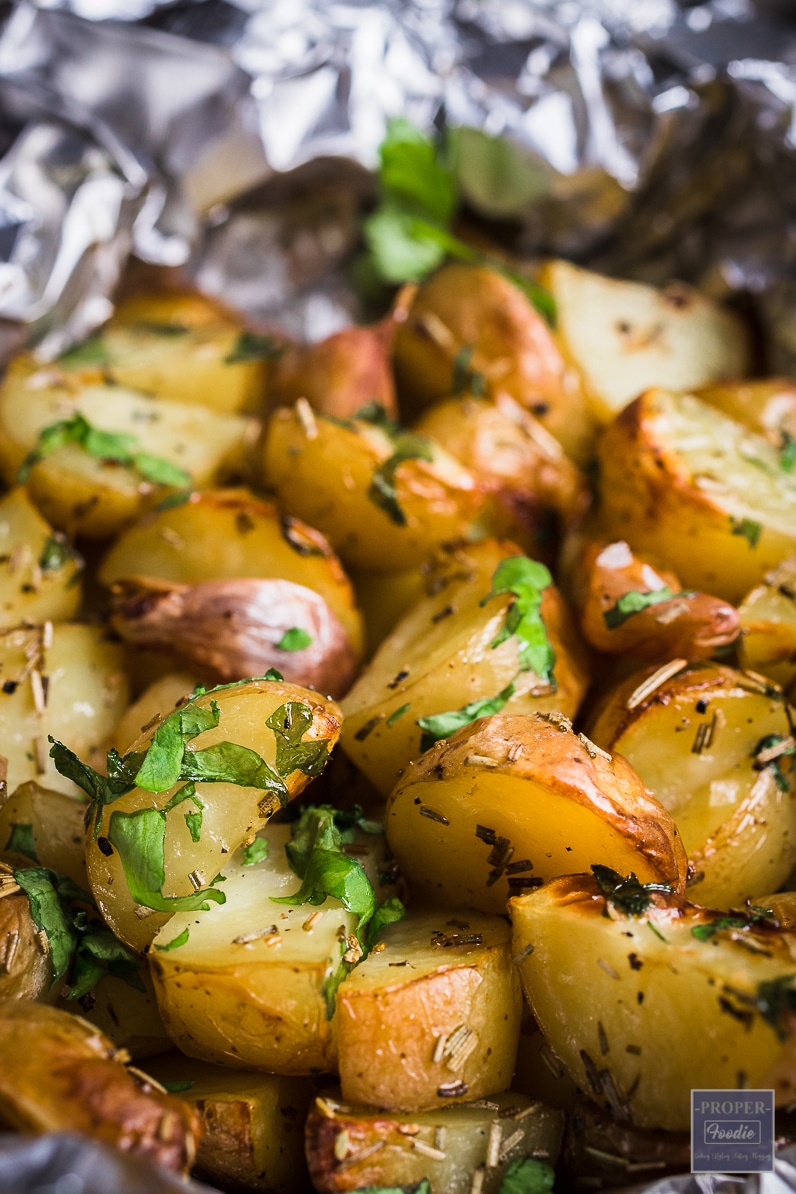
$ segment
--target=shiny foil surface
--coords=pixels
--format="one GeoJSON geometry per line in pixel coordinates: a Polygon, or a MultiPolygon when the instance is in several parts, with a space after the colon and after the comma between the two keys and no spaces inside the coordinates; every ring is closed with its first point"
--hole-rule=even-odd
{"type": "MultiPolygon", "coordinates": [[[[463,195],[479,216],[512,222],[516,248],[527,256],[560,253],[604,271],[659,283],[680,276],[722,299],[739,295],[757,311],[771,372],[796,372],[796,9],[787,1],[717,0],[689,5],[671,0],[235,0],[164,3],[150,0],[23,0],[0,8],[0,357],[28,342],[44,357],[56,355],[108,317],[116,284],[131,252],[147,263],[179,267],[201,287],[258,321],[313,338],[325,336],[356,317],[358,306],[345,269],[358,242],[360,214],[374,194],[370,173],[389,117],[403,115],[425,129],[446,128],[463,195]]],[[[32,1143],[7,1138],[0,1142],[0,1194],[59,1190],[71,1194],[196,1189],[164,1176],[159,1186],[127,1169],[111,1177],[99,1167],[100,1146],[66,1137],[32,1143]]],[[[796,1189],[796,1152],[782,1153],[776,1172],[748,1179],[686,1176],[633,1188],[659,1194],[773,1194],[796,1189]]],[[[117,1163],[102,1149],[101,1165],[117,1163]]]]}

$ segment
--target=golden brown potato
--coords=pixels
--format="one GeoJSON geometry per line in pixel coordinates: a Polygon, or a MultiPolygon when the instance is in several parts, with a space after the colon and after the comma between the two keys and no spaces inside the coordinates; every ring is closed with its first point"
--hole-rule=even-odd
{"type": "Polygon", "coordinates": [[[619,1119],[642,1128],[687,1129],[690,1122],[690,1089],[774,1089],[777,1105],[791,1104],[796,1086],[796,1044],[792,1009],[796,936],[768,922],[757,913],[729,918],[698,906],[669,891],[643,888],[637,881],[604,869],[598,876],[572,875],[510,901],[515,950],[525,991],[547,1040],[580,1088],[619,1119]]]}
{"type": "Polygon", "coordinates": [[[187,672],[168,672],[146,688],[126,710],[115,726],[106,744],[123,754],[144,731],[150,723],[176,708],[188,698],[200,682],[198,678],[187,672]]]}
{"type": "Polygon", "coordinates": [[[197,1175],[227,1188],[262,1191],[266,1194],[305,1194],[310,1186],[304,1156],[303,1124],[314,1092],[310,1080],[247,1072],[236,1072],[171,1053],[150,1063],[147,1068],[152,1076],[172,1089],[177,1088],[181,1097],[195,1108],[201,1119],[202,1133],[194,1171],[197,1175]]]}
{"type": "Polygon", "coordinates": [[[85,819],[87,804],[78,796],[44,787],[33,780],[17,787],[0,808],[0,849],[19,852],[47,867],[67,876],[80,887],[87,889],[85,861],[85,819]]]}
{"type": "Polygon", "coordinates": [[[470,1194],[474,1187],[486,1194],[498,1194],[509,1165],[527,1157],[553,1165],[559,1152],[563,1125],[562,1114],[512,1091],[470,1104],[466,1103],[412,1113],[382,1112],[372,1108],[341,1103],[335,1094],[318,1097],[307,1121],[306,1151],[314,1187],[323,1194],[372,1188],[409,1188],[427,1178],[433,1190],[451,1194],[470,1194]]]}
{"type": "Polygon", "coordinates": [[[435,443],[391,425],[359,419],[346,425],[314,414],[309,406],[300,402],[292,409],[278,409],[271,418],[265,433],[264,472],[266,483],[277,495],[280,505],[322,532],[347,565],[362,569],[392,571],[412,567],[444,542],[484,536],[475,522],[483,512],[487,493],[474,475],[435,443]]]}
{"type": "Polygon", "coordinates": [[[247,578],[205,581],[190,586],[146,577],[137,577],[114,585],[110,624],[123,640],[135,646],[175,656],[179,663],[211,681],[226,683],[265,673],[272,666],[281,671],[289,681],[340,697],[349,689],[358,669],[356,654],[338,618],[318,593],[290,581],[247,578]]]}
{"type": "Polygon", "coordinates": [[[794,449],[788,446],[796,439],[796,382],[789,378],[773,378],[769,379],[735,381],[706,386],[697,391],[697,396],[720,411],[768,439],[781,453],[784,467],[791,469],[796,461],[793,456],[794,449]]]}
{"type": "Polygon", "coordinates": [[[122,648],[109,640],[102,627],[62,623],[0,631],[0,742],[8,763],[8,790],[31,779],[58,790],[75,794],[75,785],[57,772],[48,754],[48,735],[69,741],[76,751],[87,756],[103,742],[127,705],[128,690],[122,648]]]}
{"type": "Polygon", "coordinates": [[[741,634],[739,645],[739,659],[744,667],[769,677],[787,690],[796,680],[796,557],[784,561],[772,572],[766,574],[762,584],[755,587],[744,598],[739,607],[741,634]]]}
{"type": "Polygon", "coordinates": [[[581,464],[591,453],[592,422],[587,414],[577,374],[567,367],[550,329],[520,289],[502,275],[488,268],[452,263],[444,266],[421,286],[395,341],[395,368],[402,408],[412,416],[434,401],[462,391],[488,396],[503,391],[533,413],[563,446],[568,455],[581,464]]]}
{"type": "Polygon", "coordinates": [[[456,916],[438,912],[422,912],[387,928],[379,941],[384,947],[366,957],[341,985],[338,994],[338,1064],[344,1100],[394,1110],[425,1110],[463,1099],[480,1098],[506,1089],[511,1082],[517,1051],[522,1002],[520,987],[512,960],[509,928],[503,919],[470,912],[456,916]]]}
{"type": "Polygon", "coordinates": [[[397,324],[391,314],[373,326],[351,326],[317,343],[294,346],[286,349],[274,368],[273,395],[278,404],[291,405],[300,398],[305,398],[316,411],[343,419],[349,419],[370,403],[378,403],[390,417],[398,414],[390,357],[397,324]]]}
{"type": "Polygon", "coordinates": [[[432,566],[427,562],[400,572],[351,572],[358,603],[364,619],[366,639],[365,658],[370,658],[402,616],[425,592],[427,580],[426,572],[432,566]]]}
{"type": "Polygon", "coordinates": [[[19,867],[31,866],[30,861],[18,853],[2,852],[0,856],[0,1002],[7,1000],[38,1000],[46,997],[52,984],[53,972],[46,940],[42,941],[39,930],[32,916],[29,897],[16,882],[14,874],[19,867]]]}
{"type": "Polygon", "coordinates": [[[107,586],[129,577],[148,576],[190,585],[212,580],[251,578],[287,580],[318,592],[338,618],[358,654],[362,648],[362,620],[355,603],[352,587],[339,561],[322,535],[297,519],[280,514],[272,504],[260,500],[244,489],[195,492],[184,505],[150,515],[121,534],[107,554],[99,567],[99,580],[107,586]]]}
{"type": "Polygon", "coordinates": [[[281,350],[281,340],[245,330],[239,319],[205,296],[185,291],[136,294],[123,300],[101,332],[60,359],[58,365],[67,371],[99,371],[111,382],[165,399],[199,405],[225,415],[241,412],[257,413],[262,409],[272,370],[281,350]]]}
{"type": "Polygon", "coordinates": [[[567,609],[544,567],[524,557],[513,544],[487,541],[470,547],[448,550],[429,574],[426,595],[407,612],[383,644],[344,701],[346,721],[342,744],[347,754],[386,797],[402,771],[437,739],[491,712],[521,713],[543,710],[575,714],[588,683],[588,661],[567,609]],[[527,636],[537,632],[549,645],[530,660],[527,636]],[[516,634],[508,633],[520,610],[526,610],[537,631],[524,621],[516,634]],[[514,589],[502,587],[503,572],[516,573],[514,589]],[[522,578],[526,573],[533,583],[527,586],[522,578]],[[496,577],[499,593],[491,595],[496,577]]]}
{"type": "Polygon", "coordinates": [[[651,389],[628,406],[603,435],[599,443],[601,515],[604,535],[627,540],[632,550],[650,554],[675,570],[684,585],[736,602],[771,569],[796,552],[796,476],[782,470],[779,453],[768,442],[695,397],[651,389]]]}
{"type": "Polygon", "coordinates": [[[655,568],[642,557],[635,555],[624,541],[610,543],[589,543],[580,557],[573,586],[579,598],[581,632],[592,646],[606,653],[629,655],[663,662],[680,656],[690,659],[709,657],[719,648],[733,643],[741,630],[738,612],[732,605],[706,594],[683,590],[678,577],[673,573],[655,568]]]}
{"type": "Polygon", "coordinates": [[[621,756],[612,757],[572,731],[571,722],[557,714],[485,717],[438,744],[414,764],[388,800],[385,823],[389,843],[412,890],[445,906],[466,906],[500,914],[508,897],[543,884],[575,868],[583,869],[599,858],[619,870],[634,870],[646,880],[671,883],[676,891],[685,890],[686,857],[675,823],[621,756]]]}
{"type": "Polygon", "coordinates": [[[557,259],[543,267],[538,281],[552,293],[557,309],[556,340],[567,363],[577,371],[587,398],[589,414],[602,426],[645,390],[654,386],[684,391],[726,377],[740,377],[747,371],[750,353],[747,332],[737,317],[684,284],[676,281],[660,291],[641,283],[609,278],[557,259]]]}
{"type": "MultiPolygon", "coordinates": [[[[187,910],[193,914],[212,901],[224,902],[224,893],[213,885],[229,854],[254,836],[275,811],[302,791],[312,775],[320,772],[339,734],[342,717],[333,702],[298,686],[265,677],[211,690],[150,724],[130,749],[131,760],[119,782],[123,792],[105,804],[102,791],[89,822],[87,836],[87,867],[91,890],[102,915],[117,936],[134,949],[143,950],[175,913],[187,910]]],[[[65,770],[76,766],[66,758],[65,770]]]]}
{"type": "Polygon", "coordinates": [[[637,672],[607,694],[596,710],[589,732],[601,748],[622,754],[675,819],[694,871],[688,890],[706,905],[727,908],[775,888],[786,879],[796,860],[796,804],[790,758],[776,755],[776,744],[789,742],[791,721],[781,691],[733,669],[710,663],[687,667],[682,659],[679,670],[666,678],[665,670],[637,672]],[[764,759],[773,745],[771,763],[760,766],[764,759]]]}
{"type": "Polygon", "coordinates": [[[199,1119],[194,1109],[154,1085],[140,1072],[127,1069],[109,1040],[82,1019],[41,1004],[5,999],[0,1004],[0,1049],[5,1063],[0,1068],[0,1123],[8,1129],[25,1132],[76,1131],[186,1174],[194,1159],[199,1133],[199,1119]]]}
{"type": "Polygon", "coordinates": [[[67,620],[74,616],[80,604],[82,593],[82,561],[63,536],[55,532],[39,513],[24,488],[17,487],[0,499],[0,627],[12,627],[24,621],[67,620]]]}

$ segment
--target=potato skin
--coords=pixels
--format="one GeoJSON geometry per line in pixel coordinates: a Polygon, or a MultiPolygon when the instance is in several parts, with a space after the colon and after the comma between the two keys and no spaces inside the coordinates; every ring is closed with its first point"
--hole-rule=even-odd
{"type": "Polygon", "coordinates": [[[186,1103],[148,1084],[145,1076],[127,1072],[110,1041],[84,1020],[45,1005],[5,999],[0,1004],[0,1046],[4,1060],[0,1078],[0,1122],[19,1132],[77,1131],[185,1174],[194,1160],[199,1132],[198,1116],[186,1103]]]}
{"type": "Polygon", "coordinates": [[[412,889],[449,907],[460,905],[501,913],[508,896],[556,878],[573,866],[586,867],[599,861],[625,873],[632,869],[647,881],[663,881],[682,893],[686,876],[686,855],[674,821],[619,754],[609,758],[574,734],[569,723],[555,715],[497,715],[479,720],[436,745],[414,763],[388,799],[385,822],[388,841],[412,889]],[[439,872],[439,858],[445,858],[444,873],[439,872]]]}
{"type": "MultiPolygon", "coordinates": [[[[11,894],[4,894],[0,902],[0,1000],[37,1000],[47,997],[52,981],[52,968],[48,949],[43,948],[31,911],[29,898],[24,891],[11,889],[11,894]]],[[[5,853],[0,855],[0,892],[6,891],[13,883],[14,870],[32,865],[29,859],[5,853]]]]}
{"type": "Polygon", "coordinates": [[[692,396],[651,389],[629,404],[604,433],[598,444],[600,515],[604,535],[626,540],[634,551],[650,554],[676,571],[685,586],[737,603],[771,569],[796,551],[796,482],[780,468],[777,452],[767,443],[692,396]],[[747,459],[750,452],[761,461],[759,469],[747,459]]]}

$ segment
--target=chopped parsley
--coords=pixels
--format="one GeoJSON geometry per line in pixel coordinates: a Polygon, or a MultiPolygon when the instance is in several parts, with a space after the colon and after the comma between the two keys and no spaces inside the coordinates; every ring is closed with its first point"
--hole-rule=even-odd
{"type": "Polygon", "coordinates": [[[462,241],[450,231],[459,206],[459,196],[454,171],[442,142],[433,142],[407,120],[401,118],[388,121],[386,135],[380,147],[379,181],[380,203],[364,223],[364,236],[369,253],[367,273],[373,273],[383,281],[394,285],[407,281],[420,281],[449,258],[492,268],[515,284],[551,325],[555,319],[555,306],[551,295],[525,275],[508,267],[502,262],[462,241]]]}
{"type": "Polygon", "coordinates": [[[85,365],[103,365],[108,363],[108,353],[107,346],[102,336],[95,335],[63,354],[58,359],[57,364],[68,369],[85,365]]]}
{"type": "Polygon", "coordinates": [[[277,359],[284,354],[284,348],[273,336],[260,334],[249,331],[242,331],[239,335],[235,344],[230,352],[224,359],[225,364],[241,363],[267,359],[277,359]]]}
{"type": "Polygon", "coordinates": [[[591,864],[591,871],[600,890],[606,901],[626,916],[639,917],[647,910],[652,902],[652,892],[672,892],[671,886],[663,883],[642,883],[633,872],[624,877],[609,867],[598,864],[591,864]]]}
{"type": "Polygon", "coordinates": [[[269,844],[267,840],[263,838],[257,837],[253,841],[243,847],[242,858],[243,865],[248,866],[256,865],[267,858],[269,854],[269,844]]]}
{"type": "Polygon", "coordinates": [[[765,1021],[773,1027],[780,1040],[787,1039],[789,1022],[796,1009],[796,973],[759,983],[756,992],[756,1006],[765,1021]]]}
{"type": "Polygon", "coordinates": [[[33,466],[68,444],[77,445],[94,458],[133,467],[146,481],[182,489],[191,484],[191,475],[166,459],[141,450],[137,437],[131,434],[111,432],[94,427],[79,412],[68,418],[41,429],[35,446],[22,463],[17,478],[20,484],[26,481],[33,466]]]}
{"type": "Polygon", "coordinates": [[[465,345],[458,352],[453,362],[453,371],[452,392],[454,396],[468,394],[477,398],[485,398],[487,391],[487,383],[484,374],[472,368],[470,363],[473,355],[473,345],[465,345]]]}
{"type": "Polygon", "coordinates": [[[154,944],[154,948],[159,951],[164,952],[168,952],[181,947],[188,942],[190,929],[187,926],[182,932],[165,945],[154,944]]]}
{"type": "Polygon", "coordinates": [[[756,548],[762,532],[762,524],[748,518],[743,518],[737,519],[731,515],[731,534],[746,538],[751,548],[756,548]]]}
{"type": "Polygon", "coordinates": [[[386,1187],[363,1187],[356,1190],[353,1194],[432,1194],[432,1189],[428,1179],[424,1178],[420,1182],[407,1185],[386,1187]]]}
{"type": "Polygon", "coordinates": [[[752,905],[748,913],[734,914],[720,917],[711,922],[694,926],[691,931],[693,937],[701,941],[708,941],[718,932],[724,930],[744,930],[762,924],[776,925],[776,919],[772,910],[752,905]]]}
{"type": "Polygon", "coordinates": [[[179,1094],[191,1089],[195,1086],[194,1080],[174,1080],[172,1081],[160,1081],[160,1085],[170,1094],[179,1094]]]}
{"type": "Polygon", "coordinates": [[[305,629],[298,627],[291,627],[285,631],[280,640],[276,645],[276,649],[288,652],[294,652],[305,649],[311,645],[313,641],[312,637],[305,629]]]}
{"type": "Polygon", "coordinates": [[[38,564],[43,573],[58,571],[70,562],[74,563],[79,572],[83,567],[83,559],[71,546],[61,532],[53,532],[46,540],[39,556],[38,564]]]}
{"type": "Polygon", "coordinates": [[[385,722],[386,727],[391,727],[402,717],[409,711],[411,703],[407,702],[392,712],[387,718],[385,722]]]}
{"type": "Polygon", "coordinates": [[[796,461],[796,437],[786,430],[781,429],[781,442],[779,450],[779,459],[780,467],[783,472],[789,473],[793,472],[796,461]]]}
{"type": "Polygon", "coordinates": [[[417,719],[416,723],[423,732],[420,745],[421,752],[428,750],[435,742],[448,738],[459,729],[470,724],[483,716],[491,716],[500,712],[515,692],[515,682],[513,681],[494,697],[478,699],[457,710],[453,710],[417,719]]]}
{"type": "Polygon", "coordinates": [[[788,745],[784,736],[777,734],[769,734],[759,741],[751,753],[755,760],[755,768],[759,770],[769,769],[772,774],[778,788],[784,795],[790,792],[790,780],[783,770],[780,759],[796,756],[796,744],[788,745]],[[761,762],[760,757],[770,751],[781,743],[784,744],[780,752],[766,762],[761,762]]]}
{"type": "Polygon", "coordinates": [[[433,461],[433,448],[427,439],[407,431],[399,431],[392,435],[393,451],[391,456],[377,467],[373,474],[368,493],[370,500],[385,512],[396,525],[404,527],[407,523],[406,515],[399,503],[396,486],[396,473],[401,464],[410,460],[433,461]]]}
{"type": "Polygon", "coordinates": [[[515,1159],[508,1167],[502,1179],[498,1194],[549,1194],[553,1189],[555,1174],[553,1168],[543,1161],[530,1157],[515,1159]]]}
{"type": "Polygon", "coordinates": [[[11,832],[5,847],[6,851],[22,854],[38,862],[32,824],[15,823],[11,827],[11,832]]]}
{"type": "Polygon", "coordinates": [[[608,609],[603,611],[603,616],[606,626],[610,629],[615,629],[621,625],[634,614],[659,603],[678,598],[687,599],[695,595],[693,591],[682,591],[675,593],[666,585],[661,588],[649,592],[630,591],[620,596],[615,605],[608,609]]]}
{"type": "Polygon", "coordinates": [[[276,767],[281,777],[287,777],[297,770],[312,778],[317,777],[323,770],[328,759],[328,741],[321,739],[303,741],[303,736],[312,725],[313,717],[310,707],[298,701],[289,701],[282,705],[267,719],[266,724],[274,732],[276,739],[276,767]]]}
{"type": "Polygon", "coordinates": [[[557,687],[553,670],[556,656],[548,637],[541,613],[542,594],[544,589],[552,584],[552,576],[545,566],[524,556],[514,556],[501,561],[493,574],[491,591],[480,602],[482,607],[495,597],[511,593],[514,598],[507,611],[503,626],[491,645],[493,649],[515,635],[519,646],[520,671],[532,671],[555,691],[557,687]]]}

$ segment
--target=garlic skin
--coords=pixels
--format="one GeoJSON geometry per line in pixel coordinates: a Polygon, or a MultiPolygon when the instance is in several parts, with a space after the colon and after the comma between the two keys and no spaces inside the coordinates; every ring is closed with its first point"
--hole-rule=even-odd
{"type": "Polygon", "coordinates": [[[339,698],[346,694],[357,674],[357,655],[342,625],[323,598],[312,590],[287,580],[250,578],[214,580],[188,585],[140,576],[119,581],[114,587],[111,626],[130,645],[169,652],[195,672],[215,682],[226,683],[262,674],[274,667],[288,680],[339,698]],[[286,631],[301,629],[310,636],[310,644],[298,650],[279,649],[286,631]]]}

